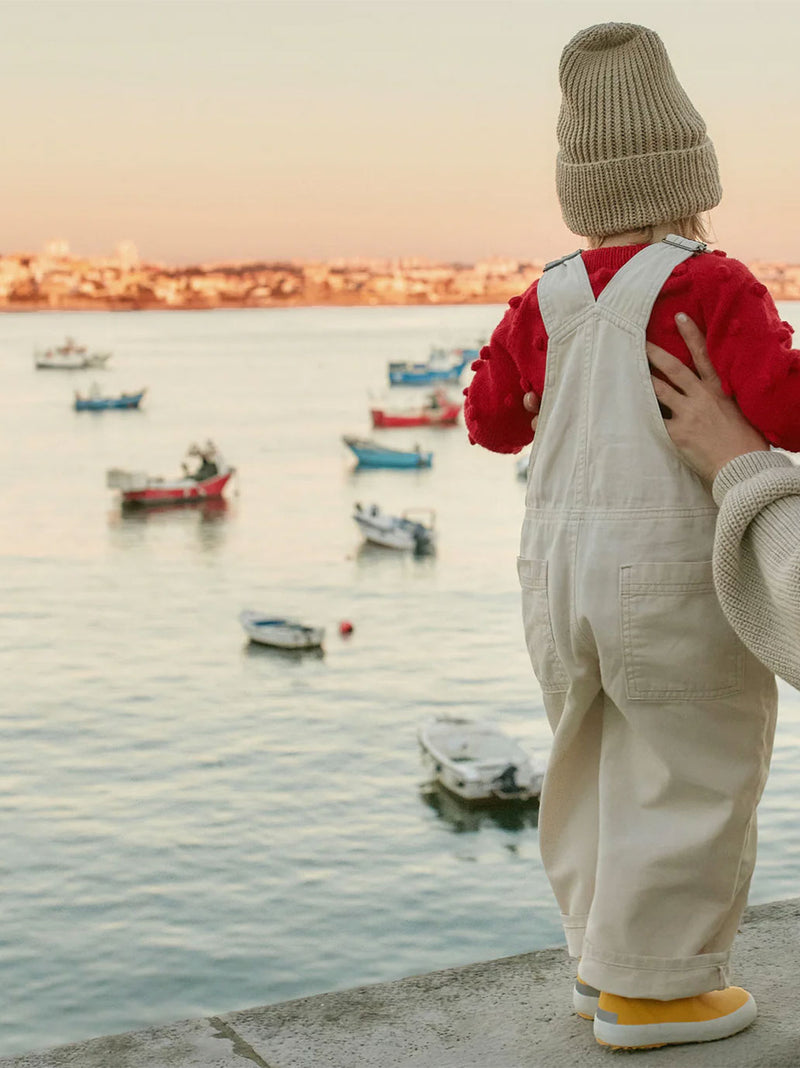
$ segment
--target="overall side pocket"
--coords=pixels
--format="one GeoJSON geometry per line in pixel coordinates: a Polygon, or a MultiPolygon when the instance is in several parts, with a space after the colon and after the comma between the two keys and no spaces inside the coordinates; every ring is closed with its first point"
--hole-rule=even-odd
{"type": "Polygon", "coordinates": [[[548,561],[518,557],[517,568],[522,594],[522,613],[526,642],[532,666],[543,693],[563,692],[569,688],[569,678],[556,649],[548,593],[548,561]]]}
{"type": "Polygon", "coordinates": [[[720,698],[740,693],[744,684],[744,664],[743,647],[725,618],[714,591],[711,561],[628,564],[620,568],[620,611],[626,690],[629,699],[653,701],[687,701],[720,698]]]}

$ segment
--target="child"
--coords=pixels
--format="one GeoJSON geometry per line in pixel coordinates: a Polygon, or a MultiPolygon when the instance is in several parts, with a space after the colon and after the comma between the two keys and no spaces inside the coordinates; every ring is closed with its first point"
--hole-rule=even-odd
{"type": "Polygon", "coordinates": [[[561,910],[570,954],[582,958],[572,1002],[578,1013],[592,1019],[598,1043],[630,1049],[727,1037],[749,1025],[757,1014],[749,992],[729,986],[728,961],[755,862],[755,810],[768,773],[777,704],[774,678],[738,641],[719,608],[710,574],[716,507],[701,479],[682,463],[665,430],[650,380],[644,341],[681,352],[673,315],[684,310],[706,331],[719,375],[749,420],[775,445],[800,450],[800,357],[764,288],[739,262],[705,250],[698,216],[721,199],[716,157],[704,124],[678,82],[659,36],[642,26],[610,23],[583,30],[565,47],[560,64],[562,104],[558,125],[557,187],[565,221],[572,231],[588,237],[591,249],[548,264],[539,282],[515,299],[478,360],[464,411],[471,441],[498,452],[516,452],[531,441],[530,417],[521,401],[528,390],[541,396],[518,564],[527,644],[554,736],[539,818],[542,859],[561,910]]]}

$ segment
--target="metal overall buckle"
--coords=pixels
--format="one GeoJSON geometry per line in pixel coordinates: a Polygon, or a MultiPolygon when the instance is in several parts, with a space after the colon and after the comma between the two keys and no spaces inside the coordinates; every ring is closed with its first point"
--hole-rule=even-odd
{"type": "Polygon", "coordinates": [[[551,261],[545,264],[543,271],[547,271],[565,262],[578,256],[582,253],[582,249],[575,250],[576,251],[558,259],[551,261]]]}
{"type": "Polygon", "coordinates": [[[683,250],[697,254],[707,251],[707,244],[673,234],[669,234],[663,240],[663,242],[683,250]]]}

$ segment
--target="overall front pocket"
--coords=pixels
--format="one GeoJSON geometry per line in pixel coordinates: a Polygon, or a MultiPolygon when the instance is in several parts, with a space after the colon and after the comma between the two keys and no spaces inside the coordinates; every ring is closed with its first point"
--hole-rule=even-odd
{"type": "Polygon", "coordinates": [[[557,652],[552,623],[548,593],[548,565],[546,560],[537,560],[518,557],[517,566],[522,595],[522,611],[526,642],[533,669],[543,693],[562,692],[568,689],[569,679],[563,664],[557,652]]]}
{"type": "Polygon", "coordinates": [[[743,688],[744,664],[743,648],[720,608],[714,588],[711,561],[646,563],[623,566],[620,570],[620,605],[622,640],[627,696],[634,700],[686,701],[719,698],[740,693],[743,688]]]}

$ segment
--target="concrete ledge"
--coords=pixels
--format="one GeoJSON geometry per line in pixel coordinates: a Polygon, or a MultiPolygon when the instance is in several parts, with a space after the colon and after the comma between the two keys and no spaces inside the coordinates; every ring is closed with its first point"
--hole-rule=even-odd
{"type": "MultiPolygon", "coordinates": [[[[614,1054],[594,1043],[591,1024],[572,1015],[569,1001],[575,966],[562,949],[549,949],[431,974],[80,1043],[40,1053],[0,1059],[0,1068],[315,1068],[581,1068],[585,1065],[605,1065],[614,1054]]],[[[652,1065],[699,1068],[796,1068],[800,1063],[800,1015],[797,1011],[797,974],[800,963],[800,898],[749,908],[736,947],[736,981],[750,989],[759,1004],[760,1017],[747,1032],[720,1042],[668,1048],[637,1054],[652,1065]]]]}

